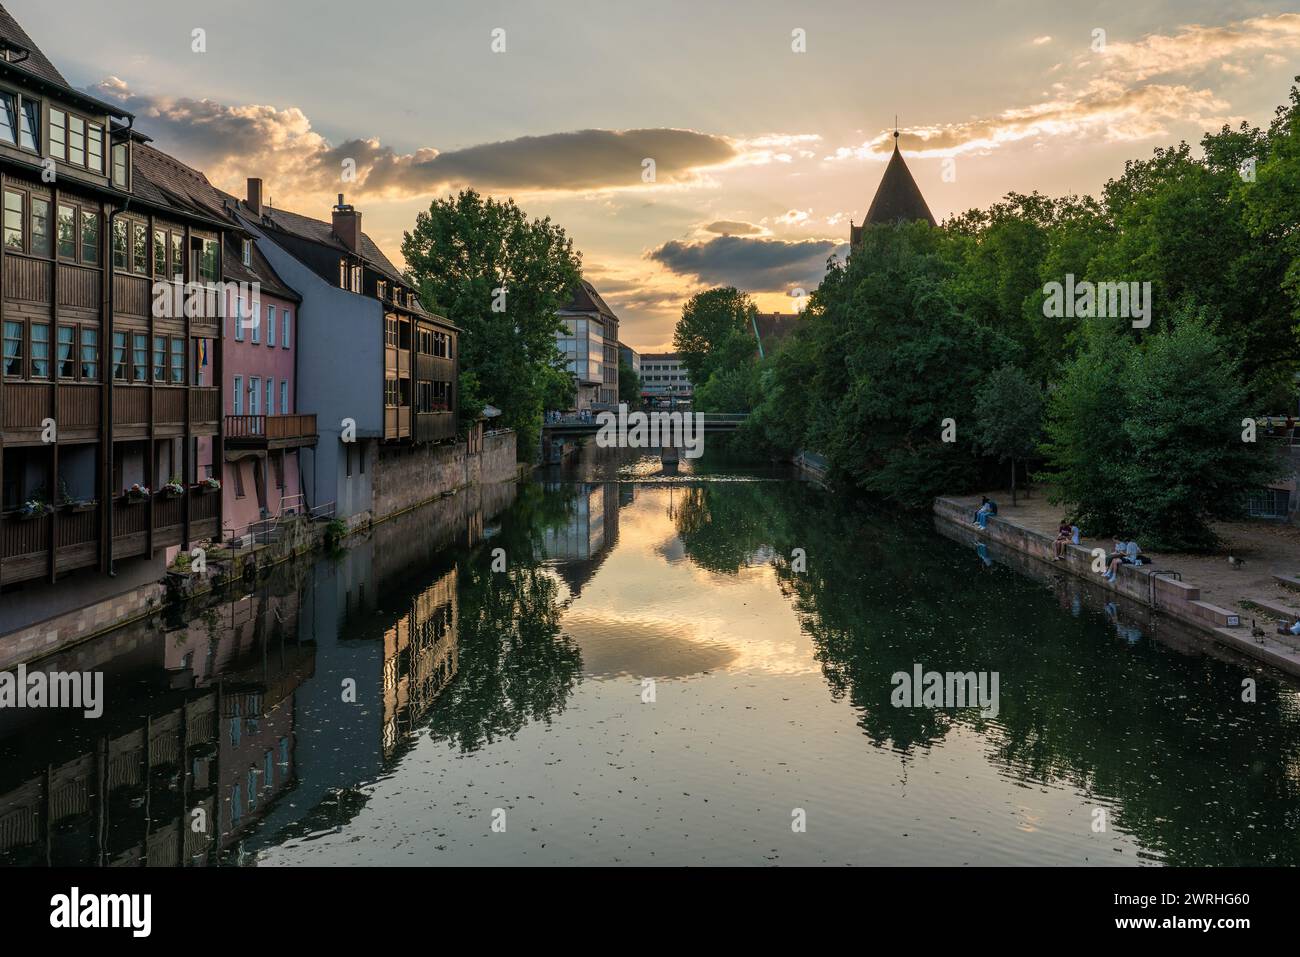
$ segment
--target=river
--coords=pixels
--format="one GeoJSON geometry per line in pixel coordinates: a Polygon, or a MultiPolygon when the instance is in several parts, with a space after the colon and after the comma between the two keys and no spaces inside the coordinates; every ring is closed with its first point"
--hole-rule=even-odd
{"type": "Polygon", "coordinates": [[[1213,865],[1300,862],[1300,696],[1293,685],[1256,667],[1199,650],[1062,577],[1028,575],[937,532],[927,519],[870,512],[779,469],[757,469],[702,459],[667,474],[657,458],[599,458],[589,449],[578,464],[527,483],[472,490],[379,525],[347,551],[277,568],[250,589],[231,590],[190,611],[123,628],[40,664],[47,670],[103,670],[107,701],[102,718],[37,710],[0,712],[0,862],[10,865],[580,864],[1213,865]],[[894,674],[927,671],[997,674],[997,709],[893,706],[894,674]]]}

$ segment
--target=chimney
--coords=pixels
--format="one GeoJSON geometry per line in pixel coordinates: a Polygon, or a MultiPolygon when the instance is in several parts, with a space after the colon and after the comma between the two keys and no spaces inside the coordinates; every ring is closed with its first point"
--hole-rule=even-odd
{"type": "Polygon", "coordinates": [[[361,214],[354,209],[352,205],[344,203],[344,196],[341,192],[338,196],[338,203],[333,209],[333,232],[344,245],[352,252],[357,255],[361,255],[361,214]]]}
{"type": "Polygon", "coordinates": [[[263,182],[261,178],[250,178],[247,179],[247,197],[246,202],[253,214],[260,217],[263,211],[263,204],[262,200],[263,192],[263,182]]]}

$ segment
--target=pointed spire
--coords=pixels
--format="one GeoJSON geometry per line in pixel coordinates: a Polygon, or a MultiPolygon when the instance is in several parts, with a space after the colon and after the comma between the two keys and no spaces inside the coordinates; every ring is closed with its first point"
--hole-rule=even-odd
{"type": "Polygon", "coordinates": [[[899,145],[900,132],[896,115],[894,138],[894,149],[868,211],[860,227],[853,227],[851,234],[851,243],[856,244],[862,229],[871,224],[923,220],[934,226],[936,222],[902,155],[899,145]]]}

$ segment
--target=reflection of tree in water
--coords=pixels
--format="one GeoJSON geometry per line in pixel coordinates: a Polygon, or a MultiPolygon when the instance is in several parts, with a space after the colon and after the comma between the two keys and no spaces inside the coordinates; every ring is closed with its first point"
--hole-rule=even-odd
{"type": "Polygon", "coordinates": [[[973,553],[938,537],[920,520],[857,510],[832,497],[795,483],[719,483],[691,489],[676,508],[676,527],[689,559],[714,572],[733,573],[767,545],[774,550],[777,576],[811,639],[833,697],[847,699],[858,713],[858,723],[873,743],[907,753],[939,743],[957,723],[980,732],[989,743],[989,756],[1005,773],[1030,782],[1064,781],[1115,806],[1111,823],[1178,864],[1300,863],[1300,720],[1294,690],[1258,673],[1258,704],[1241,702],[1243,668],[1209,657],[1185,657],[1153,641],[1120,642],[1102,615],[1063,616],[1049,589],[1000,567],[986,570],[973,553]],[[1000,715],[987,722],[974,710],[956,712],[892,707],[890,676],[919,662],[927,671],[1000,672],[1000,715]],[[807,572],[792,573],[788,559],[796,546],[807,551],[807,572]]]}
{"type": "Polygon", "coordinates": [[[557,582],[540,568],[538,545],[545,528],[567,520],[570,491],[562,488],[546,491],[535,485],[526,485],[515,504],[502,518],[500,534],[491,538],[461,563],[459,673],[435,701],[427,723],[436,736],[448,738],[464,751],[472,751],[502,736],[512,736],[531,721],[549,722],[553,715],[563,710],[578,681],[582,663],[578,645],[560,632],[557,582]],[[491,571],[492,549],[505,548],[508,572],[491,571]]]}

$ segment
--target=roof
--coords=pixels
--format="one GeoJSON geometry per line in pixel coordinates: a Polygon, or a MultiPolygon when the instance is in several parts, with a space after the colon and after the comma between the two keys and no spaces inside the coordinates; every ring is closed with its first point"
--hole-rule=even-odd
{"type": "Polygon", "coordinates": [[[237,282],[258,282],[261,291],[280,298],[301,303],[301,296],[284,282],[261,251],[257,243],[253,242],[249,266],[243,265],[242,250],[243,235],[233,232],[225,233],[226,239],[223,252],[223,275],[226,280],[237,282]]]}
{"type": "Polygon", "coordinates": [[[136,143],[131,151],[133,169],[132,194],[145,202],[174,209],[180,212],[228,222],[229,216],[222,203],[222,194],[209,182],[204,174],[155,148],[143,143],[136,143]]]}
{"type": "Polygon", "coordinates": [[[645,360],[666,361],[680,361],[680,354],[676,353],[642,353],[641,358],[644,363],[645,360]]]}
{"type": "MultiPolygon", "coordinates": [[[[263,207],[262,221],[269,226],[308,241],[334,249],[345,254],[351,254],[351,250],[334,234],[332,222],[317,220],[304,215],[268,206],[263,207]]],[[[361,255],[371,266],[395,282],[408,285],[401,273],[366,233],[361,233],[361,255]]]]}
{"type": "Polygon", "coordinates": [[[760,344],[765,351],[786,338],[804,318],[798,313],[786,314],[775,312],[773,313],[757,313],[754,317],[755,324],[760,344]]]}
{"type": "Polygon", "coordinates": [[[69,87],[68,82],[34,42],[22,27],[3,6],[0,6],[0,40],[12,47],[20,47],[26,50],[29,54],[25,60],[13,63],[40,78],[64,87],[69,87]]]}
{"type": "Polygon", "coordinates": [[[617,316],[606,303],[590,282],[582,279],[575,288],[568,303],[560,308],[562,312],[598,313],[604,317],[617,321],[617,316]]]}
{"type": "Polygon", "coordinates": [[[862,225],[881,224],[892,224],[901,221],[923,220],[934,226],[936,222],[899,149],[896,131],[894,150],[862,225]]]}

